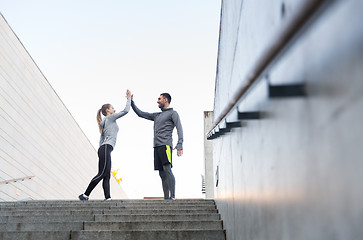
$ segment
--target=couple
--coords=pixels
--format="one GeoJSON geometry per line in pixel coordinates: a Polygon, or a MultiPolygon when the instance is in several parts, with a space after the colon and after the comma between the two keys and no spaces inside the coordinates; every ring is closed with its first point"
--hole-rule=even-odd
{"type": "Polygon", "coordinates": [[[131,105],[134,111],[138,116],[149,120],[154,121],[154,169],[159,171],[162,182],[162,186],[164,193],[164,199],[175,200],[175,179],[171,170],[172,164],[172,133],[175,126],[177,128],[178,138],[178,142],[176,146],[178,156],[182,156],[183,152],[182,144],[183,142],[183,131],[178,113],[170,107],[171,97],[169,93],[162,93],[158,99],[157,102],[161,112],[151,113],[143,112],[137,108],[133,100],[133,96],[128,89],[126,93],[127,102],[124,110],[117,113],[111,104],[104,104],[97,114],[97,120],[99,128],[101,134],[98,152],[99,162],[99,169],[98,173],[91,181],[85,192],[77,197],[81,200],[88,200],[91,192],[102,179],[103,185],[105,200],[111,200],[109,183],[111,174],[111,153],[116,143],[117,135],[119,129],[116,120],[127,114],[131,105]],[[105,116],[102,121],[101,113],[105,116]]]}

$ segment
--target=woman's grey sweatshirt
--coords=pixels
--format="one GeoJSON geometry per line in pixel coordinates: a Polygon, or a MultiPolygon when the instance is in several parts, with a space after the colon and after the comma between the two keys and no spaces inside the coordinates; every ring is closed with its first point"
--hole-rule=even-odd
{"type": "Polygon", "coordinates": [[[120,111],[121,112],[110,114],[112,115],[107,116],[101,121],[100,125],[102,129],[102,133],[101,133],[99,145],[101,146],[107,144],[111,145],[114,149],[116,143],[118,131],[119,131],[119,128],[116,122],[116,120],[127,114],[129,111],[131,103],[131,98],[128,98],[124,110],[120,111]]]}
{"type": "Polygon", "coordinates": [[[178,135],[178,142],[176,146],[177,149],[183,149],[183,131],[180,119],[178,113],[171,108],[162,108],[162,112],[158,112],[152,113],[144,112],[137,108],[133,100],[132,99],[131,104],[134,111],[138,116],[149,120],[154,121],[154,147],[165,145],[169,145],[169,146],[173,147],[173,142],[172,135],[174,127],[176,127],[178,135]]]}

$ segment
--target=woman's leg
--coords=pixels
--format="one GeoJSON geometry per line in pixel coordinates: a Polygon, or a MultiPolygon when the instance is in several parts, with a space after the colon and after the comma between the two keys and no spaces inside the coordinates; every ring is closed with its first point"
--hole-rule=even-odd
{"type": "Polygon", "coordinates": [[[96,186],[105,176],[107,161],[107,148],[112,148],[112,146],[106,144],[101,146],[98,151],[99,162],[99,166],[98,173],[91,181],[85,192],[85,195],[88,196],[90,195],[92,191],[96,186]]]}
{"type": "Polygon", "coordinates": [[[110,193],[110,186],[111,168],[111,155],[112,147],[110,146],[109,145],[106,157],[106,168],[103,180],[103,186],[105,199],[107,199],[111,198],[110,193]]]}

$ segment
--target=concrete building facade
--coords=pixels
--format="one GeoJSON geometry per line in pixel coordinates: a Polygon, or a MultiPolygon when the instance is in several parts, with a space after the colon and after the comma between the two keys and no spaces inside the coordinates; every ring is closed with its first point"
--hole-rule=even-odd
{"type": "Polygon", "coordinates": [[[340,1],[298,0],[245,1],[239,0],[222,0],[220,34],[214,108],[214,125],[208,135],[213,144],[215,198],[224,223],[228,240],[273,239],[279,240],[348,239],[363,239],[363,230],[360,225],[363,221],[363,147],[363,93],[363,32],[362,23],[363,1],[357,0],[340,1]]]}
{"type": "MultiPolygon", "coordinates": [[[[97,174],[98,166],[98,160],[97,153],[70,113],[60,99],[4,18],[0,14],[0,167],[0,201],[6,201],[36,199],[76,199],[78,195],[84,191],[92,177],[97,174]]],[[[126,198],[126,195],[116,180],[111,178],[111,190],[113,198],[126,198]]],[[[102,186],[97,186],[92,195],[92,199],[104,199],[102,186]]],[[[95,122],[95,131],[99,130],[95,122]]]]}

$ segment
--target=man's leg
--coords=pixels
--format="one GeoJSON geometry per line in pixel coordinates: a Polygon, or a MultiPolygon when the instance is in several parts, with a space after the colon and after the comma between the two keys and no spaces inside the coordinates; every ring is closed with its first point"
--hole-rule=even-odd
{"type": "MultiPolygon", "coordinates": [[[[163,172],[165,173],[166,177],[166,181],[168,188],[168,192],[170,192],[170,196],[171,198],[175,198],[175,178],[172,172],[171,168],[171,164],[167,164],[163,165],[163,172]]],[[[165,199],[165,195],[164,193],[164,197],[165,199]]]]}
{"type": "Polygon", "coordinates": [[[166,151],[165,151],[167,159],[167,163],[165,164],[163,164],[163,169],[166,173],[167,175],[167,179],[171,198],[175,199],[175,178],[171,169],[172,167],[172,148],[168,145],[166,145],[166,151]]]}
{"type": "Polygon", "coordinates": [[[167,179],[167,175],[165,171],[161,170],[159,170],[159,175],[161,178],[162,182],[162,186],[164,194],[164,199],[169,199],[169,187],[167,179]]]}
{"type": "Polygon", "coordinates": [[[167,145],[163,145],[165,146],[155,147],[154,150],[154,168],[155,170],[159,170],[159,174],[162,180],[162,184],[164,193],[164,199],[169,199],[170,197],[175,198],[175,179],[173,174],[171,170],[172,158],[172,148],[167,145]]]}

